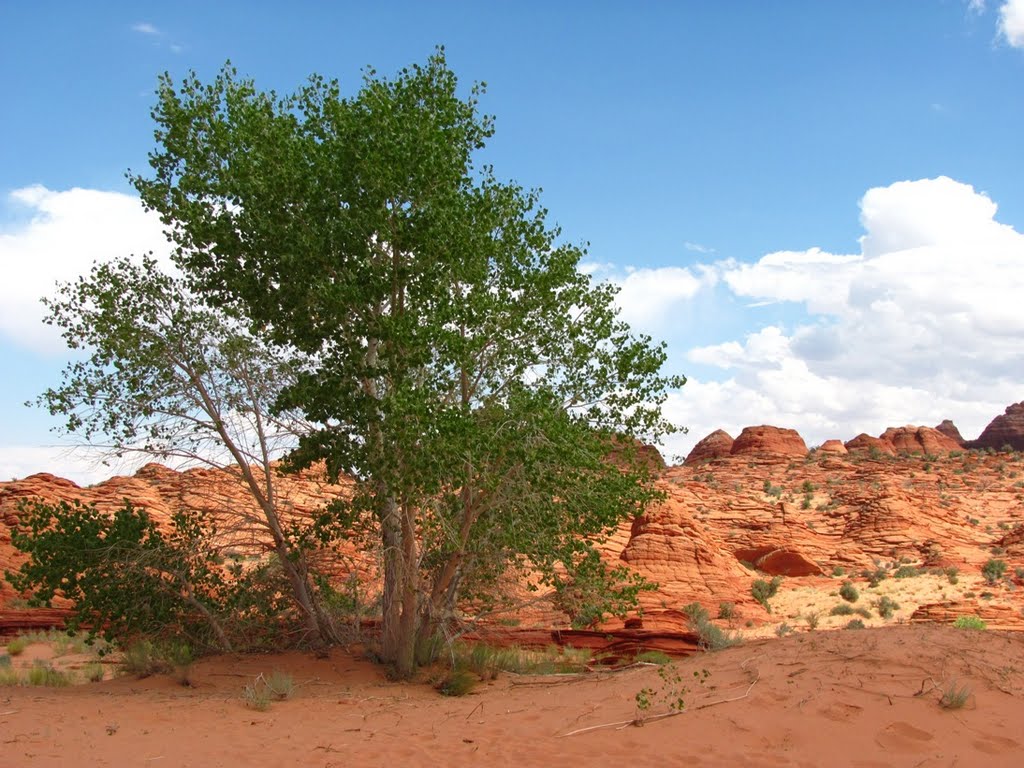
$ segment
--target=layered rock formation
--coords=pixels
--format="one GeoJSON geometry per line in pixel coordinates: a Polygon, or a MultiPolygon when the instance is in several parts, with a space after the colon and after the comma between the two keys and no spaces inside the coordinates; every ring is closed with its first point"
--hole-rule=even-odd
{"type": "Polygon", "coordinates": [[[807,447],[803,439],[795,430],[765,425],[744,428],[732,445],[731,454],[735,456],[749,455],[758,456],[766,456],[803,457],[807,455],[807,447]]]}
{"type": "Polygon", "coordinates": [[[1007,407],[1004,414],[997,416],[983,431],[977,440],[971,441],[968,446],[974,448],[1001,450],[1006,446],[1018,452],[1024,450],[1024,401],[1007,407]]]}
{"type": "Polygon", "coordinates": [[[963,447],[966,441],[965,441],[955,424],[950,419],[945,419],[940,424],[935,427],[935,429],[955,441],[959,446],[963,447]]]}
{"type": "Polygon", "coordinates": [[[909,426],[887,429],[879,438],[891,445],[895,453],[938,455],[944,455],[961,449],[961,444],[934,428],[909,426]]]}
{"type": "Polygon", "coordinates": [[[687,456],[684,462],[686,466],[691,466],[731,455],[733,446],[734,440],[726,431],[718,429],[711,433],[697,443],[687,456]]]}

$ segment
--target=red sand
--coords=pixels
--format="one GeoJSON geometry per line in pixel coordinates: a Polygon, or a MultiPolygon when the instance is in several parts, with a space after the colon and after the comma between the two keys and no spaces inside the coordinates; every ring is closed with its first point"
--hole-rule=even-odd
{"type": "MultiPolygon", "coordinates": [[[[443,698],[426,685],[387,683],[378,668],[338,650],[324,660],[296,653],[273,656],[217,657],[195,664],[193,688],[182,688],[169,678],[122,679],[64,689],[0,688],[0,766],[212,766],[403,766],[412,765],[535,766],[557,764],[609,766],[1019,766],[1024,764],[1024,636],[1015,633],[973,632],[933,626],[896,626],[877,630],[817,632],[755,642],[714,654],[699,654],[675,663],[690,687],[685,714],[634,726],[602,728],[565,736],[576,729],[635,718],[635,695],[641,688],[666,688],[653,666],[572,679],[505,676],[462,698],[443,698]],[[299,686],[294,698],[259,713],[245,707],[241,691],[256,675],[277,669],[291,673],[299,686]],[[948,710],[939,705],[940,693],[955,682],[973,691],[964,709],[948,710]],[[705,686],[695,683],[692,672],[709,671],[705,686]]],[[[649,714],[666,711],[659,702],[649,714]]]]}

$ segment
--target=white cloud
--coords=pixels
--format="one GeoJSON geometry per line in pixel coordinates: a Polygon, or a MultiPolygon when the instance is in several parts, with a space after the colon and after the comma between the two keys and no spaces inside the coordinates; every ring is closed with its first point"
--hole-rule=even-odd
{"type": "Polygon", "coordinates": [[[710,254],[715,253],[715,249],[695,242],[686,241],[683,244],[686,250],[703,254],[710,254]]]}
{"type": "Polygon", "coordinates": [[[19,479],[42,472],[48,472],[72,481],[81,486],[97,483],[114,475],[131,475],[151,459],[137,456],[107,464],[102,463],[98,453],[86,449],[61,446],[18,445],[0,444],[0,482],[19,479]]]}
{"type": "Polygon", "coordinates": [[[724,381],[692,381],[669,401],[669,413],[692,429],[690,436],[676,442],[682,453],[711,430],[766,423],[795,428],[812,444],[831,437],[847,439],[862,431],[879,433],[887,426],[911,423],[931,425],[952,417],[966,437],[973,437],[1008,404],[1024,398],[1020,375],[1024,368],[1024,316],[1019,307],[1024,290],[1024,235],[996,221],[997,206],[988,196],[967,185],[942,177],[894,184],[869,190],[861,200],[861,221],[865,230],[859,254],[832,254],[816,249],[770,253],[755,263],[720,262],[722,281],[735,295],[761,302],[785,302],[803,312],[789,329],[770,324],[741,338],[689,350],[689,362],[722,369],[724,381]]]}
{"type": "Polygon", "coordinates": [[[151,36],[159,36],[161,33],[159,29],[150,23],[146,22],[139,22],[131,26],[132,30],[138,33],[151,36]]]}
{"type": "Polygon", "coordinates": [[[675,311],[683,304],[693,299],[701,290],[714,286],[718,278],[716,268],[706,265],[700,265],[693,270],[682,267],[667,267],[631,269],[624,274],[616,272],[613,265],[585,265],[584,270],[599,278],[611,280],[621,288],[616,300],[621,312],[620,317],[631,325],[658,338],[663,337],[666,327],[670,325],[675,311]]]}
{"type": "Polygon", "coordinates": [[[985,0],[967,0],[968,11],[973,14],[978,15],[984,12],[986,3],[985,0]]]}
{"type": "Polygon", "coordinates": [[[56,192],[36,185],[15,190],[8,197],[6,208],[11,211],[28,213],[27,222],[8,225],[0,229],[0,264],[5,278],[0,283],[0,334],[27,348],[48,351],[63,350],[64,344],[54,329],[41,323],[45,312],[39,298],[54,293],[55,282],[72,280],[88,272],[94,262],[151,251],[166,259],[169,249],[158,216],[144,211],[138,198],[126,194],[77,188],[56,192]]]}
{"type": "Polygon", "coordinates": [[[999,12],[1000,16],[999,29],[1001,35],[1012,47],[1024,48],[1024,0],[1006,0],[1000,8],[999,12]]]}

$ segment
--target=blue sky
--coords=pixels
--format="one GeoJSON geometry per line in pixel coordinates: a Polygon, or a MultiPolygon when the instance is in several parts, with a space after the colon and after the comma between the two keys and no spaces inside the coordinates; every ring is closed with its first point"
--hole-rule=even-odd
{"type": "Polygon", "coordinates": [[[66,355],[54,334],[40,324],[35,297],[87,270],[93,260],[160,247],[160,230],[138,210],[123,172],[144,170],[153,135],[149,115],[157,73],[213,75],[227,58],[264,88],[291,91],[313,72],[339,78],[350,93],[368,64],[385,74],[424,59],[441,43],[462,82],[487,81],[483,109],[497,118],[497,133],[485,152],[499,176],[544,189],[543,200],[568,240],[590,242],[589,269],[622,285],[622,312],[636,327],[669,342],[671,368],[692,378],[669,402],[669,413],[692,431],[666,448],[679,455],[710,430],[765,423],[795,427],[811,444],[908,422],[932,425],[948,416],[971,438],[1009,403],[1024,399],[1024,314],[1017,311],[1024,282],[1024,0],[888,0],[848,2],[745,2],[385,3],[205,3],[6,3],[0,9],[0,258],[6,278],[0,290],[0,354],[6,363],[0,387],[0,479],[46,470],[87,482],[110,472],[62,452],[47,415],[22,404],[58,380],[66,355]]]}

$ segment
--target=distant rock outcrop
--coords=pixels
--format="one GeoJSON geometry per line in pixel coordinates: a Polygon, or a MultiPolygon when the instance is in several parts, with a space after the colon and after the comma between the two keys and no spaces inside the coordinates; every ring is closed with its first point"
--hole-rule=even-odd
{"type": "Polygon", "coordinates": [[[711,460],[726,457],[731,454],[734,443],[734,439],[724,430],[719,429],[711,433],[697,443],[687,456],[684,462],[685,466],[690,466],[711,460]]]}
{"type": "Polygon", "coordinates": [[[733,443],[731,451],[732,455],[765,455],[789,457],[805,457],[809,451],[802,437],[794,430],[765,425],[745,427],[733,443]]]}
{"type": "Polygon", "coordinates": [[[895,455],[895,450],[890,442],[862,433],[845,443],[846,450],[851,453],[869,453],[873,450],[881,454],[888,455],[895,455]]]}
{"type": "Polygon", "coordinates": [[[1006,407],[1005,413],[994,418],[984,430],[978,439],[967,443],[968,447],[985,449],[990,448],[998,450],[1008,446],[1015,450],[1024,450],[1024,401],[1006,407]]]}
{"type": "Polygon", "coordinates": [[[959,446],[963,447],[966,442],[952,420],[946,419],[934,428],[939,432],[954,440],[959,446]]]}
{"type": "Polygon", "coordinates": [[[824,442],[818,449],[819,452],[842,455],[849,453],[846,447],[840,440],[832,439],[824,442]]]}
{"type": "Polygon", "coordinates": [[[945,455],[952,451],[959,450],[962,446],[953,439],[933,428],[912,426],[908,426],[888,428],[880,437],[881,441],[888,442],[896,453],[939,455],[945,455]]]}

